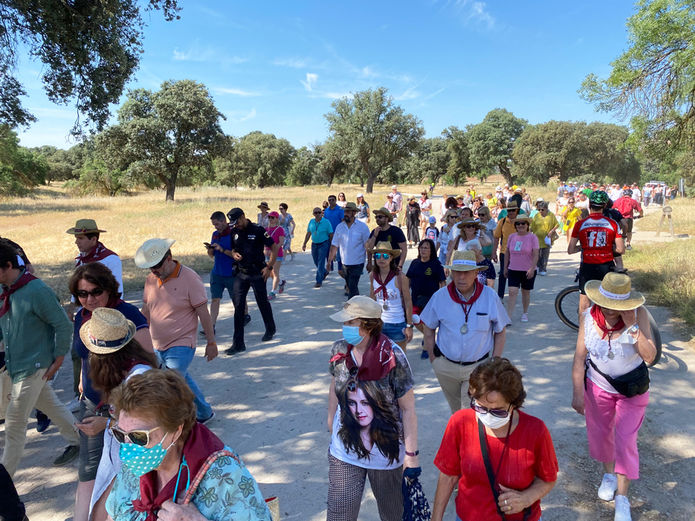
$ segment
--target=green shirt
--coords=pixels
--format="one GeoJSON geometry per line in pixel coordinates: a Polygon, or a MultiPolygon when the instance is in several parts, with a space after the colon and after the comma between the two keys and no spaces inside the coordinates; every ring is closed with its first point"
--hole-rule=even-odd
{"type": "Polygon", "coordinates": [[[58,357],[66,355],[70,350],[72,338],[72,324],[53,291],[42,280],[36,279],[31,281],[10,296],[10,310],[0,318],[0,330],[5,344],[7,369],[13,382],[21,381],[41,369],[47,369],[58,357]]]}

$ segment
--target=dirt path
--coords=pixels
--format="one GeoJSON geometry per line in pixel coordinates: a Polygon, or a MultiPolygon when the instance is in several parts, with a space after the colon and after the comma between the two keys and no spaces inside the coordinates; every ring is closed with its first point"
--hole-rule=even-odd
{"type": "MultiPolygon", "coordinates": [[[[218,415],[208,426],[239,452],[267,495],[279,495],[284,520],[317,521],[325,519],[328,433],[326,429],[327,365],[330,344],[340,336],[339,325],[330,321],[327,316],[343,303],[342,279],[332,273],[319,291],[312,288],[314,270],[309,254],[300,254],[282,267],[288,290],[272,303],[279,331],[273,342],[261,344],[262,321],[252,298],[250,304],[253,320],[247,330],[247,353],[205,362],[200,347],[192,371],[218,415]]],[[[571,284],[578,259],[564,254],[565,242],[561,238],[551,254],[548,277],[539,277],[532,298],[528,324],[520,324],[518,309],[508,334],[505,353],[522,371],[528,396],[524,410],[543,419],[552,433],[560,465],[558,484],[544,502],[544,521],[613,520],[613,506],[595,498],[600,475],[599,465],[589,459],[583,419],[571,409],[570,371],[576,334],[560,323],[553,308],[555,293],[571,284]]],[[[695,519],[695,380],[691,369],[695,364],[695,352],[673,336],[668,312],[651,308],[660,326],[664,343],[664,360],[651,371],[652,391],[646,421],[640,433],[641,479],[633,485],[631,495],[634,521],[659,520],[682,521],[695,519]]],[[[40,436],[31,422],[26,452],[16,479],[31,521],[70,520],[77,468],[57,469],[49,465],[64,445],[54,426],[40,436]]],[[[408,353],[415,378],[423,487],[432,501],[438,473],[432,463],[450,412],[428,361],[419,359],[421,335],[417,332],[408,353]]],[[[231,302],[224,300],[217,326],[219,344],[223,349],[231,343],[233,324],[231,302]]],[[[367,490],[359,520],[374,521],[378,519],[373,498],[367,490]]],[[[55,385],[66,402],[70,367],[63,368],[55,385]]],[[[456,519],[451,504],[445,519],[456,519]]],[[[366,290],[367,280],[364,276],[360,288],[366,290]]],[[[642,234],[636,234],[635,242],[638,246],[642,234]]]]}

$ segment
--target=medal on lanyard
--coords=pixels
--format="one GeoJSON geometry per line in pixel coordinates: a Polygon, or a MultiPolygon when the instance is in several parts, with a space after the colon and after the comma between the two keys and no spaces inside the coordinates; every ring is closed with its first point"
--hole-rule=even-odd
{"type": "Polygon", "coordinates": [[[466,334],[468,331],[468,327],[467,323],[465,323],[461,326],[460,331],[462,334],[466,334]]]}
{"type": "Polygon", "coordinates": [[[472,307],[472,304],[467,305],[463,303],[462,302],[461,307],[464,313],[465,318],[465,322],[464,323],[460,328],[460,332],[465,335],[468,331],[468,324],[467,324],[470,311],[472,307]]]}

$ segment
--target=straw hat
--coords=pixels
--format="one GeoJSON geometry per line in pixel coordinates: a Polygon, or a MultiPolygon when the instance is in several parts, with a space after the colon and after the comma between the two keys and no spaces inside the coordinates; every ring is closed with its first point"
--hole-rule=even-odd
{"type": "Polygon", "coordinates": [[[391,243],[387,241],[381,241],[376,243],[375,247],[368,251],[370,255],[374,253],[387,253],[394,257],[398,257],[401,253],[401,249],[395,249],[395,250],[391,248],[391,243]]]}
{"type": "Polygon", "coordinates": [[[586,283],[584,287],[585,292],[588,298],[598,305],[605,308],[620,311],[634,310],[644,304],[646,298],[639,292],[631,290],[631,281],[628,275],[613,272],[609,272],[605,276],[602,281],[595,280],[591,280],[586,283]]]}
{"type": "Polygon", "coordinates": [[[352,202],[347,202],[344,208],[344,210],[359,211],[358,207],[357,207],[356,203],[352,202]]]}
{"type": "Polygon", "coordinates": [[[139,247],[133,260],[138,267],[146,269],[156,265],[162,260],[170,248],[176,241],[172,239],[158,238],[154,238],[146,241],[139,247]]]}
{"type": "Polygon", "coordinates": [[[514,224],[521,222],[525,222],[530,226],[532,221],[530,217],[527,215],[521,215],[514,219],[514,224]]]}
{"type": "Polygon", "coordinates": [[[104,233],[107,231],[99,229],[94,219],[80,219],[76,221],[75,226],[66,230],[66,233],[74,235],[78,235],[90,233],[104,233]]]}
{"type": "Polygon", "coordinates": [[[516,201],[517,200],[513,200],[509,202],[506,207],[507,211],[512,210],[519,210],[519,207],[516,201]]]}
{"type": "Polygon", "coordinates": [[[357,318],[381,318],[382,310],[382,306],[372,299],[363,295],[357,295],[348,300],[343,306],[342,310],[331,315],[328,317],[337,322],[345,322],[357,318]]]}
{"type": "Polygon", "coordinates": [[[264,210],[262,209],[268,210],[270,209],[268,203],[266,202],[262,202],[256,207],[259,209],[264,210]]]}
{"type": "Polygon", "coordinates": [[[390,219],[392,216],[391,212],[386,208],[382,207],[376,210],[372,210],[376,217],[376,215],[383,215],[390,219]]]}
{"type": "Polygon", "coordinates": [[[457,250],[452,253],[451,265],[446,265],[443,267],[453,271],[463,271],[482,270],[486,270],[488,266],[478,266],[476,260],[476,255],[474,251],[470,250],[463,251],[457,250]]]}
{"type": "Polygon", "coordinates": [[[459,222],[456,226],[461,229],[462,229],[468,224],[474,224],[479,229],[486,229],[485,225],[474,219],[468,218],[466,218],[459,222]]]}
{"type": "Polygon", "coordinates": [[[80,329],[79,334],[84,346],[91,352],[97,354],[110,354],[119,350],[132,340],[136,331],[136,327],[134,323],[126,318],[121,312],[115,309],[102,307],[94,310],[91,319],[84,324],[80,329]]]}

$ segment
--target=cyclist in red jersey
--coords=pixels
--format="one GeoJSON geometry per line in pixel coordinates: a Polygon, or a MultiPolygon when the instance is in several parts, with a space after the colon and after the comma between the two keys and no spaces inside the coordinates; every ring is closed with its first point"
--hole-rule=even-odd
{"type": "Polygon", "coordinates": [[[614,253],[622,254],[625,250],[619,226],[617,222],[603,215],[603,211],[608,201],[608,194],[604,191],[596,190],[589,196],[589,207],[590,215],[586,218],[578,221],[574,226],[568,247],[568,254],[583,252],[579,270],[580,304],[580,315],[591,303],[584,293],[584,286],[588,280],[602,280],[608,271],[613,271],[615,266],[614,253]]]}
{"type": "Polygon", "coordinates": [[[632,198],[633,193],[631,189],[623,190],[623,195],[613,204],[613,208],[619,211],[623,217],[624,225],[623,231],[625,238],[626,249],[631,251],[631,243],[634,215],[634,211],[638,211],[640,219],[643,215],[643,210],[639,202],[632,198]]]}

